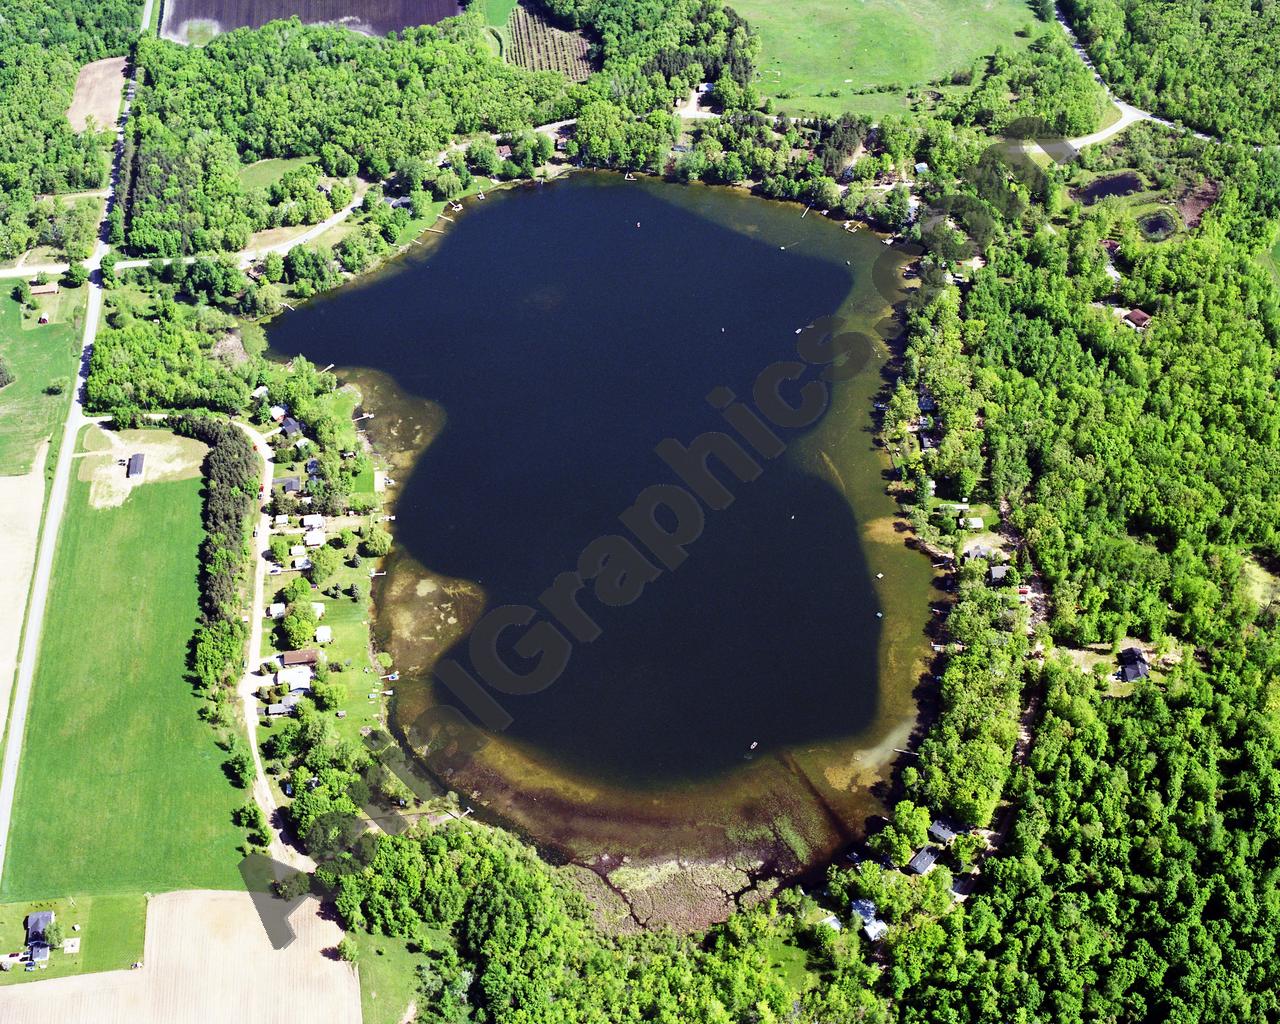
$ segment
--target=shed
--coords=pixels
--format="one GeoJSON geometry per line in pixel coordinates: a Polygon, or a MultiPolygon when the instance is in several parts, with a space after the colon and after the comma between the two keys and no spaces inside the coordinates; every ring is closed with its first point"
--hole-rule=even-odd
{"type": "Polygon", "coordinates": [[[305,529],[323,528],[325,524],[325,516],[318,514],[308,514],[301,517],[300,524],[305,529]]]}
{"type": "Polygon", "coordinates": [[[324,625],[316,627],[315,634],[315,641],[319,644],[328,644],[332,642],[332,630],[330,626],[324,625]]]}
{"type": "Polygon", "coordinates": [[[268,386],[264,384],[257,387],[251,393],[251,398],[258,399],[266,397],[269,392],[268,386]]]}
{"type": "Polygon", "coordinates": [[[26,929],[27,943],[31,944],[43,941],[48,928],[55,921],[55,913],[51,911],[38,911],[28,915],[26,919],[26,929]]]}
{"type": "Polygon", "coordinates": [[[1004,582],[1010,570],[1010,566],[1006,564],[998,564],[990,567],[988,571],[989,580],[994,583],[1004,582]]]}
{"type": "Polygon", "coordinates": [[[927,874],[935,865],[939,852],[934,846],[924,846],[911,859],[907,865],[907,872],[920,875],[927,874]]]}
{"type": "Polygon", "coordinates": [[[1143,330],[1147,327],[1153,317],[1140,308],[1135,308],[1128,311],[1123,317],[1124,322],[1130,326],[1138,330],[1143,330]]]}
{"type": "Polygon", "coordinates": [[[320,659],[320,653],[313,649],[300,650],[283,652],[280,656],[281,663],[286,667],[296,665],[316,665],[320,659]]]}
{"type": "Polygon", "coordinates": [[[293,437],[301,433],[302,429],[300,422],[294,418],[286,415],[281,422],[281,427],[282,431],[286,437],[293,437]]]}
{"type": "Polygon", "coordinates": [[[511,159],[513,153],[512,146],[505,144],[500,144],[496,148],[498,158],[505,161],[511,159]]]}
{"type": "Polygon", "coordinates": [[[923,174],[929,172],[929,166],[927,162],[922,161],[916,163],[914,166],[914,170],[916,174],[923,174]]]}
{"type": "Polygon", "coordinates": [[[143,475],[144,457],[144,453],[134,453],[129,457],[126,472],[126,478],[139,478],[143,475]]]}
{"type": "Polygon", "coordinates": [[[274,405],[269,408],[269,415],[274,421],[279,422],[283,420],[287,414],[285,407],[278,405],[274,405]]]}
{"type": "Polygon", "coordinates": [[[322,602],[311,602],[310,605],[312,612],[316,619],[320,619],[324,617],[326,609],[326,605],[322,602]]]}
{"type": "Polygon", "coordinates": [[[842,932],[842,926],[838,918],[834,915],[830,915],[818,922],[819,924],[827,927],[836,932],[842,932]]]}

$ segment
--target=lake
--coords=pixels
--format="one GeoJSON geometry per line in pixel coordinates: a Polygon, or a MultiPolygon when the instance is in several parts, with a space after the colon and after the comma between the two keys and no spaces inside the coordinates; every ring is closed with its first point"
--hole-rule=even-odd
{"type": "MultiPolygon", "coordinates": [[[[618,519],[649,486],[682,482],[654,449],[667,438],[686,445],[708,430],[734,433],[706,396],[725,385],[750,404],[754,382],[777,361],[796,360],[797,329],[834,314],[868,332],[901,296],[900,258],[869,233],[851,234],[798,206],[765,202],[730,190],[580,173],[554,183],[492,193],[390,268],[277,318],[267,332],[274,353],[336,364],[363,389],[374,444],[393,459],[396,546],[376,591],[376,632],[400,671],[393,716],[401,729],[434,703],[457,701],[430,673],[444,655],[471,669],[466,633],[490,608],[532,605],[597,537],[626,533],[618,519]]],[[[846,842],[879,806],[874,790],[916,721],[915,689],[929,651],[923,633],[933,578],[928,560],[906,549],[885,490],[888,466],[872,443],[872,401],[884,382],[885,344],[865,337],[849,345],[825,415],[810,428],[776,431],[785,448],[749,483],[710,460],[733,501],[705,512],[705,527],[677,569],[656,572],[636,601],[612,608],[585,590],[578,601],[600,631],[592,642],[574,642],[565,671],[540,693],[519,696],[489,690],[511,721],[465,763],[439,766],[446,782],[492,815],[569,858],[750,855],[797,871],[846,842]]],[[[522,631],[511,629],[503,651],[509,664],[525,664],[509,645],[522,631]]]]}
{"type": "Polygon", "coordinates": [[[456,0],[305,0],[301,3],[290,0],[165,0],[162,36],[185,43],[192,25],[207,27],[206,35],[227,32],[240,27],[260,27],[271,21],[296,16],[306,24],[339,24],[370,35],[382,35],[408,27],[435,23],[459,14],[462,8],[456,0]]]}

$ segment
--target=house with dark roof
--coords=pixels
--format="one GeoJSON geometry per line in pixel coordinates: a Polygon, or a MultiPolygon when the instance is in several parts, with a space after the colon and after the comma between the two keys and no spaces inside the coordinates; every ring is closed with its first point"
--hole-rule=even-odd
{"type": "Polygon", "coordinates": [[[1153,317],[1140,308],[1133,308],[1123,315],[1123,321],[1129,326],[1139,330],[1144,330],[1149,324],[1153,317]]]}
{"type": "Polygon", "coordinates": [[[1150,666],[1143,651],[1136,647],[1131,647],[1121,651],[1118,657],[1120,664],[1119,677],[1127,682],[1132,682],[1145,677],[1149,674],[1150,666]]]}
{"type": "Polygon", "coordinates": [[[299,477],[285,477],[276,482],[284,493],[296,493],[301,491],[301,483],[299,477]]]}
{"type": "Polygon", "coordinates": [[[26,921],[26,940],[29,945],[44,941],[47,929],[55,921],[55,915],[53,911],[38,911],[28,915],[26,921]]]}
{"type": "Polygon", "coordinates": [[[314,649],[304,649],[283,652],[280,656],[282,666],[287,667],[299,665],[313,666],[320,661],[320,652],[314,649]]]}
{"type": "Polygon", "coordinates": [[[939,850],[931,846],[925,846],[918,851],[907,864],[906,869],[909,873],[924,875],[933,869],[939,855],[939,850]]]}
{"type": "Polygon", "coordinates": [[[944,846],[948,845],[957,837],[958,831],[952,823],[945,819],[938,818],[932,821],[928,828],[928,837],[944,846]]]}
{"type": "Polygon", "coordinates": [[[860,919],[865,923],[876,919],[877,915],[877,909],[874,901],[866,898],[857,898],[850,901],[850,911],[852,915],[860,919]]]}
{"type": "Polygon", "coordinates": [[[285,416],[281,423],[281,429],[286,437],[293,437],[301,433],[302,427],[299,421],[291,416],[285,416]]]}

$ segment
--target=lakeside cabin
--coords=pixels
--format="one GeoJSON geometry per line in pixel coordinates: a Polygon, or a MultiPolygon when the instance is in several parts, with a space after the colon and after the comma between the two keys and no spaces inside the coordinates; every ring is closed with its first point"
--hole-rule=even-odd
{"type": "Polygon", "coordinates": [[[282,666],[287,667],[298,665],[314,666],[320,661],[320,652],[313,649],[300,650],[281,652],[280,659],[282,666]]]}
{"type": "Polygon", "coordinates": [[[128,460],[126,470],[126,479],[137,479],[142,477],[144,468],[144,453],[133,453],[128,460]]]}
{"type": "Polygon", "coordinates": [[[1006,564],[991,565],[988,571],[989,581],[993,583],[1000,583],[1004,582],[1010,570],[1010,566],[1006,564]]]}
{"type": "Polygon", "coordinates": [[[907,864],[906,868],[909,873],[920,875],[924,875],[933,869],[939,855],[939,850],[932,846],[924,846],[916,853],[907,864]]]}
{"type": "Polygon", "coordinates": [[[943,846],[947,846],[956,839],[959,833],[952,823],[944,819],[934,819],[926,830],[929,837],[943,846]]]}

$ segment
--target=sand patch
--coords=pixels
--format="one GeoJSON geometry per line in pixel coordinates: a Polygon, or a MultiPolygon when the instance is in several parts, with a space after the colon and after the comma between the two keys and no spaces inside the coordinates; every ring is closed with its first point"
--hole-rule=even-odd
{"type": "Polygon", "coordinates": [[[0,574],[0,735],[6,720],[17,662],[19,644],[34,563],[45,492],[43,469],[48,448],[47,440],[37,447],[29,472],[20,476],[0,476],[0,564],[5,568],[0,574]]]}
{"type": "Polygon", "coordinates": [[[84,452],[76,454],[78,479],[90,483],[89,503],[95,508],[119,507],[134,488],[149,482],[188,479],[200,476],[202,463],[208,448],[203,443],[162,430],[140,430],[110,431],[93,424],[86,432],[82,442],[84,452]],[[134,454],[143,454],[143,471],[140,477],[128,478],[124,463],[134,454]]]}
{"type": "Polygon", "coordinates": [[[351,966],[325,954],[343,937],[339,925],[320,916],[316,900],[307,900],[291,918],[297,939],[283,950],[273,950],[246,892],[171,892],[149,900],[143,968],[42,981],[0,989],[0,1018],[8,1024],[44,1024],[51,1020],[73,1021],[77,1024],[255,1024],[360,1024],[361,1014],[358,979],[351,966]]]}
{"type": "Polygon", "coordinates": [[[108,129],[116,123],[121,105],[121,99],[126,80],[125,70],[127,57],[113,57],[89,63],[81,68],[76,83],[72,100],[67,116],[74,130],[78,132],[85,131],[91,120],[98,131],[108,129]]]}

